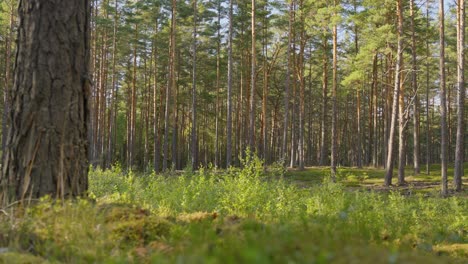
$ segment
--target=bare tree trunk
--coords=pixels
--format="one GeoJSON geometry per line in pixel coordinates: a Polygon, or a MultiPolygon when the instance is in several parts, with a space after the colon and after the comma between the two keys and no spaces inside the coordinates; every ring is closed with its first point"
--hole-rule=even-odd
{"type": "Polygon", "coordinates": [[[464,173],[463,165],[464,157],[464,137],[466,133],[464,122],[464,115],[465,93],[466,95],[465,86],[464,68],[465,54],[465,5],[465,0],[458,0],[457,13],[458,20],[457,27],[457,87],[458,91],[457,96],[457,136],[456,140],[455,163],[454,180],[453,184],[456,191],[462,191],[462,177],[464,173]]]}
{"type": "Polygon", "coordinates": [[[289,8],[289,16],[288,35],[287,58],[286,80],[285,81],[284,105],[284,113],[283,134],[283,138],[281,152],[281,158],[283,162],[286,162],[287,152],[288,126],[289,126],[289,112],[290,90],[290,78],[291,72],[290,74],[291,62],[291,54],[292,36],[293,38],[292,30],[294,19],[294,0],[291,0],[289,8]]]}
{"type": "Polygon", "coordinates": [[[327,126],[326,119],[327,115],[328,89],[328,57],[327,53],[328,47],[328,41],[327,37],[324,37],[322,46],[323,48],[322,63],[323,61],[322,69],[323,67],[322,80],[322,110],[321,114],[322,114],[320,129],[321,134],[320,141],[320,157],[319,166],[325,166],[325,160],[327,155],[326,138],[327,132],[326,128],[327,126]]]}
{"type": "Polygon", "coordinates": [[[197,139],[197,118],[196,113],[197,105],[196,107],[197,102],[196,93],[196,76],[197,72],[196,70],[197,62],[196,64],[197,56],[197,0],[193,0],[193,13],[194,11],[193,18],[193,37],[192,50],[193,54],[192,65],[192,120],[191,143],[191,166],[194,171],[197,167],[197,154],[198,150],[197,139]]]}
{"type": "Polygon", "coordinates": [[[229,25],[228,48],[228,71],[227,75],[228,80],[227,89],[227,125],[226,129],[227,134],[226,153],[226,166],[228,169],[231,165],[232,157],[232,69],[233,65],[232,60],[232,53],[233,17],[233,0],[229,0],[229,25]]]}
{"type": "MultiPolygon", "coordinates": [[[[430,80],[429,75],[430,74],[429,69],[429,62],[431,54],[430,55],[429,44],[429,36],[426,36],[426,91],[426,104],[425,108],[426,120],[426,174],[429,175],[430,173],[430,156],[431,158],[430,152],[431,150],[430,145],[430,133],[429,104],[430,104],[429,97],[430,84],[429,81],[430,80]]],[[[427,1],[426,4],[426,26],[428,29],[430,25],[429,6],[429,1],[427,1]]]]}
{"type": "Polygon", "coordinates": [[[61,198],[72,196],[85,195],[88,187],[88,130],[89,112],[88,101],[90,93],[89,54],[90,2],[81,0],[59,1],[42,0],[28,1],[21,0],[18,9],[20,23],[18,30],[18,46],[15,65],[15,75],[12,93],[12,111],[10,115],[11,126],[8,133],[3,171],[0,181],[1,194],[0,203],[4,205],[15,200],[23,200],[27,198],[36,198],[47,194],[61,198]]]}
{"type": "Polygon", "coordinates": [[[107,160],[107,164],[110,168],[111,164],[112,166],[114,147],[114,141],[115,143],[114,134],[115,127],[116,107],[117,103],[116,101],[117,97],[116,92],[116,62],[117,42],[116,38],[117,34],[118,5],[118,0],[114,0],[114,6],[115,10],[113,24],[112,50],[112,74],[111,72],[112,83],[110,99],[109,121],[108,135],[107,160]]]}
{"type": "Polygon", "coordinates": [[[135,144],[136,119],[136,82],[137,74],[136,76],[137,60],[137,53],[138,31],[138,24],[135,24],[135,40],[133,50],[133,62],[132,85],[131,92],[130,127],[130,133],[128,145],[128,154],[129,152],[128,161],[128,169],[132,169],[134,164],[135,144]]]}
{"type": "Polygon", "coordinates": [[[219,128],[220,104],[220,67],[221,37],[220,33],[221,23],[221,0],[218,0],[217,15],[218,15],[217,20],[217,31],[216,64],[216,94],[215,127],[215,157],[214,164],[217,169],[220,163],[219,160],[220,157],[219,152],[219,128]]]}
{"type": "Polygon", "coordinates": [[[398,32],[397,59],[395,67],[395,78],[394,83],[393,102],[391,120],[388,143],[388,149],[386,165],[385,182],[385,186],[389,186],[392,182],[394,163],[394,150],[393,152],[396,125],[398,114],[399,98],[401,77],[401,73],[403,58],[403,19],[402,4],[402,0],[396,0],[397,7],[398,27],[398,32]]]}
{"type": "Polygon", "coordinates": [[[251,3],[251,76],[250,103],[249,112],[250,110],[249,117],[249,146],[251,151],[255,151],[255,145],[254,141],[255,131],[255,97],[256,75],[256,33],[255,26],[256,28],[255,15],[255,0],[252,0],[251,3]]]}
{"type": "Polygon", "coordinates": [[[444,23],[444,0],[439,0],[439,29],[440,37],[439,41],[440,47],[440,63],[439,67],[440,73],[440,109],[441,115],[440,119],[441,131],[441,171],[442,181],[441,194],[445,197],[448,193],[447,166],[447,125],[446,120],[447,116],[446,97],[445,62],[445,37],[444,33],[445,28],[444,23]]]}
{"type": "MultiPolygon", "coordinates": [[[[402,185],[405,184],[405,176],[406,154],[406,127],[407,115],[405,112],[405,102],[404,97],[405,93],[404,84],[404,80],[402,79],[402,75],[400,75],[401,80],[400,81],[400,88],[399,97],[393,100],[399,100],[399,105],[398,109],[399,113],[399,140],[398,142],[399,146],[398,181],[398,185],[402,185]]],[[[403,65],[400,70],[403,71],[403,65]]]]}
{"type": "Polygon", "coordinates": [[[156,17],[155,26],[155,39],[153,40],[154,50],[154,70],[153,99],[153,138],[154,142],[153,147],[153,169],[155,172],[159,172],[160,154],[160,144],[159,123],[159,114],[162,109],[162,102],[163,90],[161,87],[160,98],[159,110],[157,106],[158,74],[158,50],[156,41],[158,34],[158,21],[156,17]]]}
{"type": "Polygon", "coordinates": [[[412,58],[412,87],[414,95],[413,112],[413,160],[414,172],[416,175],[420,173],[420,138],[419,106],[418,92],[417,79],[417,52],[416,47],[415,24],[415,5],[414,0],[410,0],[411,26],[412,42],[411,40],[412,58]]]}
{"type": "Polygon", "coordinates": [[[373,59],[372,84],[372,104],[371,102],[372,108],[372,112],[371,110],[372,116],[372,166],[377,168],[378,164],[378,134],[377,136],[378,130],[377,123],[378,117],[377,119],[378,114],[377,111],[378,107],[377,96],[378,72],[378,69],[377,64],[378,60],[377,53],[375,53],[373,59]]]}
{"type": "Polygon", "coordinates": [[[303,64],[304,56],[304,51],[306,43],[305,32],[305,26],[304,5],[304,1],[302,0],[300,2],[300,10],[301,8],[300,17],[301,25],[300,42],[299,55],[298,66],[300,87],[299,110],[299,143],[298,150],[299,170],[304,170],[304,156],[305,152],[304,147],[305,146],[304,141],[304,130],[305,108],[305,91],[304,68],[304,62],[303,64]]]}
{"type": "MultiPolygon", "coordinates": [[[[332,88],[332,130],[331,135],[332,133],[331,156],[331,179],[334,183],[336,181],[336,177],[337,155],[338,126],[337,113],[337,65],[337,26],[336,21],[333,27],[333,70],[332,75],[333,73],[332,88]]],[[[336,7],[338,1],[334,0],[334,6],[336,7]]],[[[335,14],[336,16],[336,11],[335,14]]]]}
{"type": "MultiPolygon", "coordinates": [[[[169,60],[170,58],[169,67],[169,77],[166,89],[165,112],[164,132],[163,153],[163,166],[162,168],[165,172],[168,168],[168,158],[169,160],[168,146],[170,122],[170,110],[172,103],[172,99],[171,92],[174,88],[175,84],[175,68],[174,70],[175,64],[175,37],[176,31],[175,33],[176,27],[175,23],[176,21],[176,4],[175,0],[173,0],[172,3],[171,20],[170,43],[170,49],[169,60]]],[[[176,111],[176,109],[173,110],[176,111]]]]}

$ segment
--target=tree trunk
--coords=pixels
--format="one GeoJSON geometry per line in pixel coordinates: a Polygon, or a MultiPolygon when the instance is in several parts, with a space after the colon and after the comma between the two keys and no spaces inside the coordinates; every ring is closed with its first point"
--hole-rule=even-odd
{"type": "Polygon", "coordinates": [[[9,91],[11,83],[11,66],[10,68],[11,60],[11,48],[13,40],[13,36],[14,12],[13,2],[11,0],[10,7],[10,17],[8,35],[5,41],[5,72],[4,81],[3,98],[4,100],[2,120],[2,144],[1,148],[3,157],[4,158],[8,128],[8,114],[10,110],[10,95],[9,91]]]}
{"type": "Polygon", "coordinates": [[[414,172],[417,176],[420,172],[420,141],[419,132],[420,128],[419,121],[419,101],[418,97],[417,76],[417,52],[416,47],[415,24],[415,5],[414,0],[410,0],[411,26],[411,34],[412,42],[411,40],[412,60],[412,73],[411,71],[412,89],[414,94],[413,112],[413,160],[414,172]]]}
{"type": "MultiPolygon", "coordinates": [[[[331,180],[335,183],[336,177],[337,155],[338,126],[337,113],[337,85],[338,87],[337,78],[337,26],[336,21],[333,27],[333,70],[332,75],[333,73],[332,88],[332,130],[331,135],[332,133],[331,156],[331,180]]],[[[336,7],[338,1],[334,0],[334,6],[336,7]]]]}
{"type": "Polygon", "coordinates": [[[251,85],[250,91],[249,124],[249,146],[251,151],[255,151],[255,145],[254,141],[255,131],[255,97],[256,75],[256,33],[255,26],[256,28],[255,15],[255,0],[252,0],[251,3],[251,81],[250,85],[251,85]]]}
{"type": "Polygon", "coordinates": [[[446,97],[445,62],[445,37],[444,33],[445,28],[444,23],[444,0],[439,0],[439,30],[440,36],[439,40],[440,48],[440,58],[439,62],[440,78],[440,107],[441,143],[441,175],[442,181],[441,194],[445,197],[448,193],[447,170],[447,124],[446,120],[447,116],[446,97]]]}
{"type": "Polygon", "coordinates": [[[228,71],[227,75],[228,80],[227,89],[227,124],[226,129],[227,134],[226,153],[226,166],[228,169],[231,165],[232,155],[232,69],[233,65],[232,60],[232,48],[233,26],[233,0],[229,0],[229,25],[228,48],[228,71]]]}
{"type": "Polygon", "coordinates": [[[197,56],[197,0],[193,0],[193,37],[192,50],[193,54],[192,65],[192,111],[191,146],[191,167],[194,171],[197,167],[197,154],[198,150],[197,145],[197,120],[196,111],[197,107],[196,106],[197,102],[196,93],[196,76],[197,72],[196,70],[197,62],[196,64],[197,56]]]}
{"type": "Polygon", "coordinates": [[[323,48],[322,63],[323,63],[322,67],[323,71],[322,76],[322,115],[320,129],[321,134],[320,141],[320,158],[319,165],[324,166],[326,161],[325,161],[327,154],[326,139],[327,131],[326,126],[327,128],[326,117],[327,119],[328,86],[328,57],[327,53],[328,47],[328,41],[327,37],[324,37],[322,46],[323,48]]]}
{"type": "Polygon", "coordinates": [[[116,92],[116,83],[117,79],[116,74],[116,62],[117,44],[116,46],[117,40],[117,30],[118,8],[118,0],[114,0],[114,6],[115,10],[113,24],[112,50],[112,74],[111,72],[112,84],[110,98],[109,120],[108,121],[109,126],[108,129],[108,133],[107,162],[107,166],[110,167],[113,161],[114,143],[115,142],[114,135],[115,126],[116,108],[117,103],[116,101],[117,97],[116,92]]]}
{"type": "Polygon", "coordinates": [[[392,182],[394,163],[394,150],[393,152],[394,144],[395,132],[398,115],[399,97],[400,91],[401,73],[403,58],[403,19],[402,4],[402,0],[397,0],[396,4],[397,4],[398,30],[397,34],[398,38],[397,53],[397,59],[395,67],[395,74],[394,85],[393,100],[391,120],[388,143],[388,149],[386,165],[385,182],[385,186],[389,186],[392,182]]]}
{"type": "Polygon", "coordinates": [[[454,180],[453,184],[456,191],[461,191],[462,187],[462,177],[464,173],[463,165],[464,157],[464,137],[466,134],[464,127],[464,119],[465,89],[464,66],[465,57],[464,59],[465,53],[464,51],[465,47],[465,0],[458,0],[457,13],[458,22],[457,25],[457,82],[458,89],[457,98],[457,130],[456,139],[455,162],[454,180]]]}
{"type": "MultiPolygon", "coordinates": [[[[426,36],[426,104],[425,108],[426,122],[426,174],[429,175],[430,173],[430,159],[431,155],[430,154],[431,150],[430,145],[430,132],[429,105],[430,103],[429,98],[430,82],[429,73],[430,75],[429,66],[429,62],[431,54],[429,48],[429,36],[426,36]]],[[[426,26],[428,29],[430,25],[429,6],[429,1],[427,1],[426,4],[426,26]]]]}
{"type": "Polygon", "coordinates": [[[290,74],[291,62],[291,48],[293,33],[292,35],[292,30],[294,19],[294,1],[292,0],[289,7],[289,15],[288,36],[287,57],[286,79],[285,80],[284,104],[284,113],[283,134],[283,138],[281,150],[281,158],[283,162],[286,162],[287,152],[288,126],[289,126],[289,112],[290,90],[290,78],[291,72],[290,74]]]}
{"type": "MultiPolygon", "coordinates": [[[[164,131],[163,154],[163,164],[162,168],[165,172],[168,168],[169,150],[168,152],[170,121],[170,110],[172,103],[172,98],[171,93],[174,88],[175,84],[175,48],[175,34],[176,24],[175,26],[176,18],[176,4],[175,0],[172,1],[171,22],[170,38],[169,65],[169,75],[168,82],[166,87],[165,114],[164,131]]],[[[174,108],[173,112],[177,111],[174,108]]],[[[172,155],[176,155],[173,152],[172,155]]]]}
{"type": "Polygon", "coordinates": [[[88,101],[90,92],[89,65],[89,32],[90,2],[81,0],[57,1],[44,0],[27,1],[21,0],[18,8],[20,22],[18,30],[18,46],[15,67],[15,79],[12,91],[12,111],[10,115],[11,124],[7,138],[3,172],[0,182],[2,196],[1,201],[4,205],[14,200],[39,197],[47,194],[62,198],[72,196],[85,195],[88,187],[88,145],[87,134],[89,115],[88,101]]]}

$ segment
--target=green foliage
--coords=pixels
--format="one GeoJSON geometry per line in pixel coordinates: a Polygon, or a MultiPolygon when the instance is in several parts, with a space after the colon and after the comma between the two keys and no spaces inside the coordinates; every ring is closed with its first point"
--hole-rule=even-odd
{"type": "MultiPolygon", "coordinates": [[[[351,191],[344,185],[325,180],[321,183],[298,187],[287,182],[289,172],[283,177],[266,173],[261,159],[247,152],[240,169],[233,168],[224,172],[206,168],[192,174],[188,169],[181,175],[140,175],[132,173],[124,174],[118,165],[107,171],[92,170],[90,174],[90,194],[94,201],[80,199],[73,201],[55,202],[47,198],[26,210],[12,209],[0,216],[0,248],[8,248],[8,254],[0,254],[0,262],[11,262],[11,256],[16,254],[33,262],[48,258],[52,261],[71,263],[89,262],[110,263],[122,262],[193,263],[283,263],[287,262],[344,263],[358,259],[363,263],[375,263],[387,258],[391,262],[432,263],[462,263],[465,255],[468,204],[463,197],[438,198],[420,194],[405,196],[398,192],[382,193],[370,191],[351,191]],[[434,254],[451,255],[450,259],[434,254]]],[[[339,169],[339,175],[344,179],[364,177],[345,169],[339,169]]]]}

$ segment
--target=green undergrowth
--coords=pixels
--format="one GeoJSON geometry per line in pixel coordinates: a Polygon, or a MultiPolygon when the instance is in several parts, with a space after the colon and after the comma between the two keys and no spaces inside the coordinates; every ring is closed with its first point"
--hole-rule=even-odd
{"type": "Polygon", "coordinates": [[[468,204],[466,198],[453,196],[445,199],[419,194],[404,196],[398,192],[348,191],[344,185],[322,181],[305,188],[291,184],[282,177],[272,177],[270,172],[265,174],[260,159],[250,156],[244,162],[243,169],[234,169],[221,173],[211,170],[201,170],[195,173],[186,172],[179,176],[143,175],[124,173],[118,166],[110,170],[93,170],[90,175],[90,198],[56,202],[46,197],[27,209],[11,207],[0,213],[0,253],[0,263],[236,263],[464,263],[467,258],[468,204]]]}
{"type": "MultiPolygon", "coordinates": [[[[337,181],[347,187],[357,188],[358,187],[362,188],[381,189],[384,181],[385,170],[382,168],[367,167],[363,168],[339,167],[337,170],[337,181]]],[[[409,166],[405,168],[405,178],[407,185],[401,187],[412,189],[412,191],[429,193],[427,192],[440,193],[441,171],[440,164],[432,164],[429,169],[429,176],[426,172],[426,167],[422,165],[420,174],[415,174],[413,168],[409,166]]],[[[309,167],[301,171],[293,169],[288,170],[285,174],[285,179],[290,183],[292,183],[299,187],[308,187],[319,184],[330,177],[330,167],[309,167]]],[[[453,181],[453,164],[448,169],[448,174],[449,186],[453,181]]],[[[464,175],[468,175],[468,163],[464,163],[464,175]]],[[[468,180],[464,176],[463,183],[466,189],[468,184],[468,180]]],[[[394,185],[398,184],[395,170],[395,176],[393,180],[394,185]]],[[[458,195],[468,196],[466,191],[458,195]]]]}

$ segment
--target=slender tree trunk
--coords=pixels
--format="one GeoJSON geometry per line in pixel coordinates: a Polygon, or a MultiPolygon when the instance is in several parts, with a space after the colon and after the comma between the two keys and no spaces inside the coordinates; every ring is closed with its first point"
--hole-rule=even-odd
{"type": "Polygon", "coordinates": [[[322,63],[323,63],[322,67],[323,71],[322,76],[322,115],[320,129],[321,133],[320,142],[320,158],[319,165],[324,166],[326,161],[325,161],[327,154],[326,139],[327,131],[326,127],[328,126],[326,121],[327,117],[328,87],[328,57],[327,53],[328,49],[328,41],[327,37],[324,37],[322,46],[323,48],[322,63]]]}
{"type": "Polygon", "coordinates": [[[132,169],[134,164],[135,144],[136,120],[136,102],[137,104],[136,95],[136,83],[137,75],[136,71],[137,65],[137,53],[138,31],[138,24],[135,24],[135,41],[133,49],[133,69],[132,78],[131,99],[130,122],[130,134],[128,146],[128,154],[129,152],[128,161],[128,169],[132,169]]]}
{"type": "Polygon", "coordinates": [[[251,84],[250,92],[249,123],[249,146],[251,151],[255,151],[255,145],[254,141],[255,133],[255,97],[256,75],[256,34],[255,9],[256,11],[255,4],[256,0],[252,0],[251,3],[251,84]]]}
{"type": "Polygon", "coordinates": [[[90,1],[85,0],[55,1],[45,0],[27,1],[21,0],[18,9],[19,16],[18,45],[16,56],[14,85],[12,91],[12,111],[9,117],[11,122],[6,143],[6,151],[3,162],[3,172],[0,178],[0,204],[6,205],[15,200],[24,201],[25,198],[37,198],[44,195],[50,195],[61,198],[72,196],[85,195],[88,187],[88,128],[89,114],[88,99],[90,98],[89,53],[90,1]]]}
{"type": "MultiPolygon", "coordinates": [[[[425,108],[426,120],[426,174],[429,175],[430,173],[430,160],[431,155],[430,154],[431,150],[430,143],[430,125],[429,106],[430,102],[429,100],[430,82],[429,62],[431,54],[430,55],[429,44],[429,36],[426,36],[426,104],[425,108]]],[[[429,6],[429,1],[427,1],[426,4],[426,26],[428,29],[430,25],[429,6]]]]}
{"type": "MultiPolygon", "coordinates": [[[[399,148],[399,152],[398,173],[398,185],[402,185],[405,184],[405,176],[406,154],[406,129],[407,115],[405,112],[405,105],[404,94],[405,96],[404,81],[401,74],[400,76],[401,80],[400,81],[400,88],[399,97],[393,100],[399,100],[399,105],[398,109],[399,113],[399,142],[398,140],[399,148]]],[[[403,65],[400,70],[403,71],[403,65]]]]}
{"type": "Polygon", "coordinates": [[[396,0],[397,7],[398,27],[398,32],[397,59],[395,67],[395,74],[394,85],[393,100],[391,120],[388,143],[388,149],[386,165],[385,182],[385,186],[391,185],[392,181],[393,172],[394,164],[394,140],[395,136],[396,124],[398,116],[399,97],[400,91],[401,73],[403,58],[403,19],[402,4],[402,0],[396,0]]]}
{"type": "Polygon", "coordinates": [[[114,6],[115,10],[113,24],[112,50],[112,71],[111,75],[112,81],[112,85],[110,99],[109,124],[108,132],[107,163],[109,168],[112,164],[113,160],[114,144],[115,140],[114,137],[115,123],[116,111],[115,111],[117,95],[116,94],[116,69],[117,37],[117,30],[118,8],[118,0],[114,0],[114,6]]]}
{"type": "MultiPolygon", "coordinates": [[[[268,27],[268,18],[265,16],[263,19],[263,36],[262,40],[263,40],[262,46],[263,52],[263,82],[262,105],[262,142],[261,140],[262,146],[261,148],[262,152],[262,157],[265,162],[265,167],[268,162],[267,158],[268,156],[268,127],[267,129],[268,121],[267,112],[268,90],[268,72],[269,70],[267,61],[268,57],[268,49],[267,45],[268,45],[267,39],[268,27]]],[[[265,7],[266,10],[266,4],[265,7]]]]}
{"type": "Polygon", "coordinates": [[[196,72],[197,61],[196,63],[197,57],[197,0],[193,0],[193,13],[194,11],[193,18],[194,22],[193,23],[193,37],[192,50],[193,54],[192,67],[192,114],[191,149],[191,166],[194,171],[197,167],[197,154],[198,150],[197,139],[197,120],[196,111],[197,107],[196,106],[197,102],[196,93],[196,78],[197,70],[196,72]]]}
{"type": "Polygon", "coordinates": [[[420,138],[419,106],[418,92],[417,79],[417,52],[416,47],[415,24],[415,5],[414,0],[410,0],[411,26],[411,32],[412,66],[412,72],[411,76],[412,80],[412,87],[414,95],[413,112],[413,160],[414,172],[416,175],[420,173],[420,138]]]}
{"type": "Polygon", "coordinates": [[[155,36],[153,41],[154,49],[154,70],[153,99],[153,138],[154,142],[153,147],[153,169],[155,172],[159,172],[160,154],[160,145],[159,124],[159,114],[162,108],[162,101],[163,91],[161,87],[160,100],[159,110],[157,105],[158,81],[158,50],[157,46],[158,26],[158,20],[156,17],[155,26],[155,36]]]}
{"type": "Polygon", "coordinates": [[[303,0],[300,0],[300,10],[301,8],[300,17],[301,24],[300,43],[299,53],[298,66],[300,87],[299,110],[299,144],[298,148],[299,170],[304,170],[304,156],[305,152],[304,147],[304,134],[305,104],[305,91],[304,68],[304,62],[303,64],[304,56],[304,51],[306,43],[305,34],[305,29],[304,27],[305,23],[304,8],[304,4],[303,0]]]}
{"type": "Polygon", "coordinates": [[[291,50],[292,40],[293,34],[292,34],[294,18],[294,0],[290,0],[289,15],[288,35],[287,58],[287,65],[285,82],[284,103],[284,113],[283,134],[283,138],[281,152],[281,158],[283,162],[286,162],[287,152],[288,126],[289,126],[289,112],[290,90],[290,78],[291,72],[290,74],[291,62],[291,50]]]}
{"type": "Polygon", "coordinates": [[[373,59],[372,84],[372,104],[371,102],[372,108],[372,112],[371,110],[372,116],[372,166],[377,168],[378,164],[378,134],[377,136],[378,130],[377,124],[378,116],[378,111],[377,113],[378,108],[377,95],[378,73],[378,69],[377,64],[378,60],[377,53],[375,53],[373,59]]]}
{"type": "Polygon", "coordinates": [[[440,58],[439,62],[440,78],[440,111],[441,115],[440,119],[441,131],[441,171],[442,181],[441,194],[445,197],[448,193],[447,166],[447,125],[446,120],[447,116],[446,97],[445,62],[445,37],[444,33],[445,29],[444,22],[444,0],[439,0],[439,29],[440,37],[439,41],[440,47],[440,58]]]}
{"type": "MultiPolygon", "coordinates": [[[[334,183],[336,179],[337,153],[338,128],[337,111],[337,85],[338,87],[337,78],[337,26],[336,21],[333,27],[333,67],[332,94],[332,130],[331,135],[332,133],[331,156],[331,179],[334,183]]],[[[334,6],[336,7],[338,1],[334,0],[334,6]]],[[[336,11],[335,14],[336,16],[336,11]]]]}
{"type": "Polygon", "coordinates": [[[219,160],[220,155],[219,154],[219,128],[220,104],[220,67],[221,37],[220,33],[221,23],[221,0],[218,0],[217,15],[218,13],[217,22],[217,36],[216,59],[216,103],[215,126],[215,157],[214,164],[217,169],[220,163],[219,160]]]}
{"type": "Polygon", "coordinates": [[[227,89],[227,124],[226,128],[227,131],[226,153],[226,166],[228,169],[231,165],[232,159],[232,69],[233,65],[232,58],[232,52],[233,18],[233,0],[229,0],[229,24],[228,47],[228,71],[227,75],[228,80],[227,89]]]}
{"type": "Polygon", "coordinates": [[[465,55],[465,0],[458,0],[457,13],[458,20],[457,27],[457,87],[458,91],[457,96],[457,132],[456,139],[455,162],[454,180],[453,184],[456,191],[462,191],[462,177],[464,173],[463,165],[464,157],[464,138],[466,134],[464,119],[464,109],[466,92],[465,87],[464,67],[465,55]]]}

